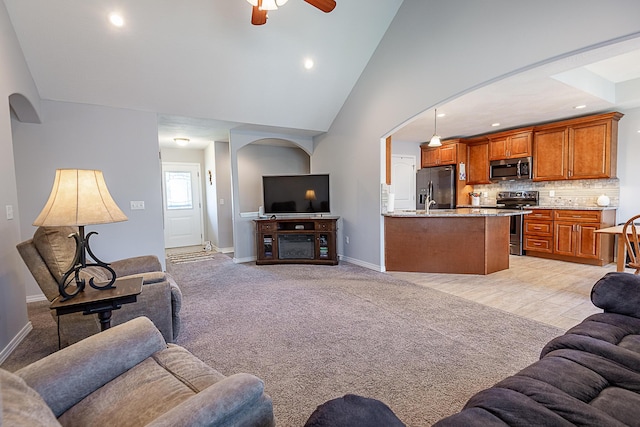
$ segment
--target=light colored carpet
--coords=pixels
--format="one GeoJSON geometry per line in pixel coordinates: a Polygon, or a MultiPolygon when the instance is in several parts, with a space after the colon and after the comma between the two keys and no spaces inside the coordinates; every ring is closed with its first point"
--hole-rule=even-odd
{"type": "MultiPolygon", "coordinates": [[[[225,375],[247,371],[263,379],[273,402],[278,427],[302,426],[318,404],[349,392],[382,400],[409,426],[425,426],[459,410],[470,396],[535,361],[545,343],[564,331],[514,315],[347,263],[334,266],[234,264],[228,256],[218,253],[214,259],[188,264],[168,263],[168,267],[183,291],[182,330],[177,342],[225,375]]],[[[35,328],[1,367],[14,370],[56,350],[55,325],[44,303],[31,303],[28,314],[35,328]]]]}
{"type": "Polygon", "coordinates": [[[347,263],[333,266],[233,264],[227,256],[218,256],[215,260],[193,266],[170,265],[169,269],[181,286],[184,294],[182,317],[185,325],[177,342],[223,373],[250,372],[262,378],[274,402],[275,415],[279,426],[301,426],[319,404],[347,393],[354,393],[383,400],[408,426],[424,426],[459,410],[470,396],[535,361],[545,343],[563,332],[556,328],[487,307],[347,263]]]}

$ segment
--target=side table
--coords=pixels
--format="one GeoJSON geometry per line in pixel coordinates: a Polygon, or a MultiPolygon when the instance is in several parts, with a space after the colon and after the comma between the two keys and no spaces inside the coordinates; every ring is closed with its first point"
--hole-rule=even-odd
{"type": "Polygon", "coordinates": [[[133,303],[137,301],[137,295],[141,294],[143,279],[142,277],[117,279],[114,284],[115,287],[103,290],[95,289],[91,287],[86,287],[83,292],[70,299],[65,301],[61,301],[62,296],[55,298],[50,306],[51,309],[55,309],[58,316],[82,311],[84,315],[97,314],[100,321],[101,331],[108,329],[111,325],[112,310],[116,310],[121,308],[123,304],[133,303]]]}

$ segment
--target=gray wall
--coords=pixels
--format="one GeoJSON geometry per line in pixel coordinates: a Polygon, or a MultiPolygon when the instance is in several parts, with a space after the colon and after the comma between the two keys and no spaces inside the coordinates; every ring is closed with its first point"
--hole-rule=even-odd
{"type": "Polygon", "coordinates": [[[231,185],[231,176],[229,150],[229,143],[216,141],[210,144],[205,150],[205,188],[207,204],[207,216],[206,220],[209,234],[209,239],[215,247],[224,252],[233,252],[233,235],[231,185]],[[211,170],[211,179],[208,177],[211,170]]]}
{"type": "Polygon", "coordinates": [[[301,174],[309,173],[310,158],[308,154],[299,148],[295,147],[284,147],[250,144],[238,151],[238,162],[239,180],[238,184],[240,197],[239,203],[241,212],[256,212],[263,202],[262,187],[262,175],[301,174]]]}
{"type": "Polygon", "coordinates": [[[485,2],[457,0],[441,1],[405,0],[376,51],[331,127],[328,133],[315,139],[317,146],[312,157],[312,169],[326,169],[341,187],[334,193],[332,209],[344,219],[340,236],[350,235],[350,245],[339,242],[345,259],[375,268],[382,265],[382,220],[380,215],[381,139],[409,118],[437,104],[507,75],[567,53],[640,31],[640,1],[620,0],[604,2],[579,0],[523,2],[500,0],[485,2]]]}
{"type": "MultiPolygon", "coordinates": [[[[42,101],[42,124],[16,123],[14,132],[15,160],[21,224],[20,236],[22,241],[31,238],[36,228],[31,225],[43,207],[51,190],[56,168],[102,169],[111,195],[129,219],[125,222],[86,227],[86,232],[97,231],[98,235],[91,238],[92,251],[105,262],[133,256],[150,254],[158,256],[164,266],[164,252],[159,151],[157,136],[157,120],[155,114],[114,108],[50,101],[42,101]],[[145,210],[130,210],[130,201],[145,201],[145,210]]],[[[33,278],[29,278],[27,285],[27,298],[41,294],[33,278]]]]}
{"type": "MultiPolygon", "coordinates": [[[[23,56],[5,7],[4,2],[0,2],[0,61],[2,71],[0,75],[0,234],[0,306],[0,361],[7,357],[11,350],[30,329],[27,316],[25,300],[26,293],[24,283],[26,279],[20,258],[15,247],[20,241],[20,210],[17,192],[12,131],[12,124],[9,97],[20,93],[18,101],[25,101],[23,107],[35,109],[33,119],[37,120],[40,99],[23,56]],[[5,213],[6,206],[13,206],[14,219],[8,220],[5,213]]],[[[17,111],[19,117],[26,113],[19,107],[17,111]]]]}

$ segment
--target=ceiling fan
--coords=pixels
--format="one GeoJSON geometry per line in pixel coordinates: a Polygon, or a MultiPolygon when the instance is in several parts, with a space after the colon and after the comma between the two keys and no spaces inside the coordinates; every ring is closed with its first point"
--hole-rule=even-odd
{"type": "MultiPolygon", "coordinates": [[[[289,0],[247,0],[253,7],[252,12],[251,23],[254,25],[262,25],[266,23],[267,19],[267,14],[269,10],[276,10],[280,6],[284,5],[289,0]]],[[[303,0],[306,2],[326,13],[331,12],[336,6],[336,0],[303,0]]]]}

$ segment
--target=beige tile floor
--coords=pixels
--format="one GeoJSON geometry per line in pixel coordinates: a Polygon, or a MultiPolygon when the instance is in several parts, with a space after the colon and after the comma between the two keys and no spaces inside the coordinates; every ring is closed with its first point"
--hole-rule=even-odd
{"type": "Polygon", "coordinates": [[[590,315],[601,311],[590,302],[590,291],[595,282],[609,271],[615,271],[615,264],[599,267],[526,256],[510,256],[510,269],[487,275],[428,274],[423,273],[389,272],[390,274],[417,284],[452,294],[466,299],[565,329],[572,327],[590,315]]]}

